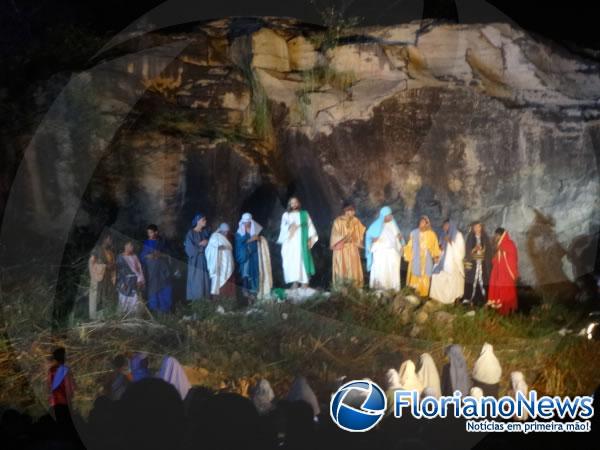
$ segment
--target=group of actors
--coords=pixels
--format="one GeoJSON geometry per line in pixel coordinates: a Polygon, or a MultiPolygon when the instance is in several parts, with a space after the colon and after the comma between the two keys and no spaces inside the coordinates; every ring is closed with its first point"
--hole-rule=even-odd
{"type": "MultiPolygon", "coordinates": [[[[504,315],[517,309],[518,256],[516,246],[505,229],[497,228],[492,239],[487,234],[482,222],[472,224],[465,240],[453,221],[445,220],[439,237],[433,230],[428,216],[422,216],[406,242],[389,206],[382,207],[375,221],[367,229],[358,218],[353,205],[347,204],[333,223],[330,238],[330,248],[332,252],[332,283],[334,288],[346,285],[362,288],[365,282],[361,254],[364,250],[370,288],[379,291],[400,290],[402,258],[408,263],[406,284],[418,294],[447,304],[459,301],[479,306],[486,304],[504,315]]],[[[236,275],[244,293],[259,299],[270,298],[273,284],[268,240],[261,235],[263,227],[248,213],[243,213],[233,239],[228,224],[221,223],[215,232],[211,232],[205,215],[197,213],[184,239],[184,249],[188,259],[186,297],[190,301],[209,298],[213,296],[234,297],[236,293],[236,275]]],[[[161,237],[157,225],[147,226],[147,237],[138,256],[131,241],[125,242],[122,253],[116,256],[112,248],[112,239],[108,234],[89,258],[90,283],[89,304],[90,318],[97,319],[100,303],[116,291],[119,309],[128,313],[136,310],[143,295],[150,309],[165,312],[171,310],[173,265],[165,240],[161,237]]],[[[295,290],[308,290],[310,279],[315,273],[315,265],[311,251],[318,239],[316,229],[308,212],[302,208],[298,197],[291,197],[282,216],[278,242],[280,246],[284,281],[295,290]]]]}

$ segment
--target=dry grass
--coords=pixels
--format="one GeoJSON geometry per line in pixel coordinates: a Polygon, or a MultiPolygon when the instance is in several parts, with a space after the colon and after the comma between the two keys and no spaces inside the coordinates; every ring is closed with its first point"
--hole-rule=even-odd
{"type": "Polygon", "coordinates": [[[285,393],[294,375],[301,373],[307,376],[321,398],[327,398],[337,377],[369,377],[381,383],[388,367],[398,367],[405,358],[417,359],[422,352],[430,352],[440,369],[445,362],[444,347],[450,343],[462,343],[468,363],[472,366],[484,341],[493,343],[503,366],[504,373],[501,391],[507,391],[510,370],[522,370],[529,383],[541,393],[557,395],[591,393],[600,381],[599,344],[576,337],[560,337],[557,332],[565,316],[564,312],[550,309],[537,311],[528,316],[499,317],[490,311],[478,311],[474,317],[465,317],[463,308],[445,308],[455,316],[453,324],[441,326],[431,318],[423,325],[417,338],[408,337],[413,322],[402,324],[402,295],[379,297],[370,292],[346,289],[329,297],[316,298],[300,306],[285,303],[263,304],[250,314],[244,309],[236,309],[235,301],[222,302],[227,314],[217,314],[215,303],[199,302],[153,322],[142,320],[121,320],[114,314],[103,322],[79,323],[75,320],[68,326],[51,323],[41,297],[8,297],[3,298],[4,338],[0,343],[0,402],[13,404],[37,412],[41,411],[46,401],[45,381],[46,357],[54,346],[64,345],[78,385],[77,405],[84,414],[101,390],[101,381],[110,369],[110,361],[116,354],[146,351],[151,355],[151,367],[156,370],[164,354],[172,354],[181,361],[194,383],[247,394],[249,386],[262,377],[269,379],[278,395],[285,393]]]}

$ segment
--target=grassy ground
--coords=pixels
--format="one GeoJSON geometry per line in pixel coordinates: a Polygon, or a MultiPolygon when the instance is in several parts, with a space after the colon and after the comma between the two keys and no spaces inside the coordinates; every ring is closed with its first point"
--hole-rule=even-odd
{"type": "Polygon", "coordinates": [[[430,301],[414,307],[403,299],[407,292],[380,298],[373,293],[348,290],[312,299],[301,305],[285,303],[266,303],[250,308],[238,308],[233,301],[220,301],[225,313],[217,313],[215,302],[199,302],[152,321],[137,319],[121,321],[113,311],[102,322],[84,323],[73,319],[69,325],[53,324],[43,290],[25,297],[3,295],[3,339],[0,343],[0,401],[41,413],[45,400],[45,358],[55,345],[65,345],[78,385],[77,405],[85,414],[94,398],[100,393],[102,380],[110,370],[110,360],[115,354],[142,351],[150,353],[152,368],[157,369],[164,354],[174,355],[185,365],[192,383],[230,390],[246,394],[250,385],[260,377],[269,378],[277,394],[284,395],[295,374],[306,374],[320,398],[326,400],[336,379],[342,375],[351,378],[368,377],[381,383],[387,368],[398,367],[406,357],[417,361],[422,352],[431,352],[440,370],[445,361],[443,351],[449,343],[460,343],[471,368],[484,342],[493,344],[503,367],[502,392],[507,390],[510,370],[523,370],[529,383],[542,394],[569,395],[591,393],[600,382],[600,344],[575,336],[560,337],[557,330],[569,325],[569,313],[558,307],[533,309],[529,314],[500,317],[492,310],[476,310],[474,316],[466,316],[467,310],[461,307],[442,307],[430,301]],[[436,321],[436,311],[450,313],[451,321],[436,321]],[[415,332],[415,319],[418,315],[421,322],[415,332]]]}

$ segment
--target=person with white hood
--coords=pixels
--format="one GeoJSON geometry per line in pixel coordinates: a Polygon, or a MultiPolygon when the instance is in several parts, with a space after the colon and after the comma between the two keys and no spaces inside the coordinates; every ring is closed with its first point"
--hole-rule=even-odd
{"type": "Polygon", "coordinates": [[[251,399],[259,415],[266,415],[274,409],[274,403],[275,395],[273,390],[268,380],[264,379],[260,379],[257,383],[253,388],[251,394],[251,399]]]}
{"type": "Polygon", "coordinates": [[[233,297],[235,294],[235,285],[232,279],[234,268],[233,247],[227,236],[230,229],[226,223],[221,223],[216,232],[211,235],[205,251],[206,255],[208,269],[211,280],[211,295],[219,295],[233,297]]]}
{"type": "Polygon", "coordinates": [[[438,399],[441,395],[441,383],[439,373],[433,359],[429,353],[423,353],[420,357],[420,367],[417,373],[417,375],[424,389],[429,389],[429,393],[438,399]]]}
{"type": "Polygon", "coordinates": [[[488,343],[484,343],[480,355],[474,365],[472,375],[474,386],[480,387],[484,393],[485,396],[492,396],[497,397],[499,392],[499,384],[502,374],[502,370],[499,361],[494,353],[493,346],[488,343]]]}
{"type": "MultiPolygon", "coordinates": [[[[519,371],[514,371],[510,373],[511,384],[510,395],[516,398],[518,392],[520,392],[523,396],[527,398],[529,393],[529,389],[524,377],[523,373],[519,371]]],[[[523,410],[523,414],[520,416],[516,414],[514,417],[515,420],[523,421],[527,420],[528,416],[526,410],[523,410]]]]}
{"type": "Polygon", "coordinates": [[[393,411],[394,400],[394,391],[399,389],[409,391],[417,391],[420,396],[423,390],[423,386],[416,372],[416,368],[414,362],[411,360],[406,360],[401,364],[399,372],[392,368],[386,373],[387,385],[386,395],[388,399],[388,412],[393,411]]]}
{"type": "Polygon", "coordinates": [[[191,385],[183,368],[179,362],[174,357],[166,356],[163,360],[159,371],[157,374],[157,378],[159,378],[174,386],[180,395],[182,399],[185,399],[191,387],[191,385]]]}
{"type": "Polygon", "coordinates": [[[255,295],[259,298],[269,297],[272,286],[272,276],[269,246],[267,241],[261,234],[263,228],[259,223],[255,221],[250,213],[246,212],[241,217],[235,237],[235,258],[238,265],[238,269],[244,291],[248,294],[255,295]]]}

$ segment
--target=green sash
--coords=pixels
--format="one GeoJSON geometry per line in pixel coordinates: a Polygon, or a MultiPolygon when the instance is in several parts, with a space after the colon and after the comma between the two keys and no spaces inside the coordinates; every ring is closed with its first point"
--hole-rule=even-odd
{"type": "Polygon", "coordinates": [[[309,217],[307,211],[301,209],[300,214],[301,238],[302,252],[303,262],[307,275],[311,276],[315,274],[315,268],[313,260],[310,249],[308,243],[308,230],[309,228],[308,223],[309,217]]]}

